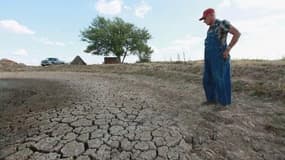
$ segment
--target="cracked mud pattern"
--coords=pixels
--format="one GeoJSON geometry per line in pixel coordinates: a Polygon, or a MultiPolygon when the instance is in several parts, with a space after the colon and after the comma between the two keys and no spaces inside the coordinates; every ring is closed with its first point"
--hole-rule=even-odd
{"type": "Polygon", "coordinates": [[[97,160],[119,159],[124,160],[133,159],[137,160],[168,159],[175,160],[191,159],[190,153],[192,146],[186,142],[184,135],[175,121],[168,116],[153,110],[146,96],[140,95],[140,93],[128,93],[119,86],[111,88],[112,84],[99,78],[93,78],[92,81],[77,77],[69,76],[68,80],[57,78],[57,79],[71,84],[69,89],[78,89],[80,86],[80,91],[77,96],[82,96],[67,107],[52,108],[42,111],[29,113],[24,119],[24,123],[31,123],[29,130],[25,136],[14,141],[4,141],[9,139],[9,134],[4,135],[2,140],[3,144],[0,154],[0,159],[11,160],[26,160],[24,159],[37,160],[73,159],[80,160],[97,160]]]}
{"type": "Polygon", "coordinates": [[[201,106],[204,96],[201,84],[191,82],[166,80],[150,76],[102,73],[42,72],[21,72],[9,73],[0,72],[0,160],[57,160],[61,159],[72,160],[110,160],[114,159],[129,160],[232,160],[285,160],[285,135],[284,130],[274,130],[267,125],[275,125],[271,121],[271,117],[284,115],[284,104],[277,101],[268,101],[234,92],[233,105],[225,110],[217,111],[214,106],[201,106]]]}

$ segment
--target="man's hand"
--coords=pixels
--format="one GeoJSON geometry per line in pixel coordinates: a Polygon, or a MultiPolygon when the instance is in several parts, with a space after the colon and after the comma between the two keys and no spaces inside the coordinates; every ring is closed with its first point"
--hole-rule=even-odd
{"type": "Polygon", "coordinates": [[[229,57],[230,50],[229,46],[224,52],[223,54],[223,58],[226,59],[229,57]]]}

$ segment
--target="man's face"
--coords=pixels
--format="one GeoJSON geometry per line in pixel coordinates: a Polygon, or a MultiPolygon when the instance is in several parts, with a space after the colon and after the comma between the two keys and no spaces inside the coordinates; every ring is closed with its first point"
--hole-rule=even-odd
{"type": "Polygon", "coordinates": [[[214,23],[215,19],[215,14],[210,14],[206,16],[204,20],[204,23],[207,25],[212,25],[214,23]]]}

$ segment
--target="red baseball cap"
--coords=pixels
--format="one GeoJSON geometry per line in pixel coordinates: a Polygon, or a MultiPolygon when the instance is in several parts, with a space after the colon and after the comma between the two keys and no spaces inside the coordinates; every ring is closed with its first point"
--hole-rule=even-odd
{"type": "Polygon", "coordinates": [[[203,16],[199,19],[200,21],[206,18],[208,15],[216,13],[214,12],[216,11],[212,8],[210,8],[206,9],[203,13],[203,16]]]}

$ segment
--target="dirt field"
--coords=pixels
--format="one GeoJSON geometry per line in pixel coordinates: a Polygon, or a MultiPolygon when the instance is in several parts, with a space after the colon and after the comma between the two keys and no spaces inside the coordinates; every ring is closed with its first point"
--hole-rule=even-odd
{"type": "Polygon", "coordinates": [[[201,84],[202,62],[176,63],[162,63],[115,65],[67,66],[36,67],[22,66],[10,68],[0,66],[0,123],[0,159],[15,160],[29,159],[33,160],[74,159],[82,160],[99,159],[158,159],[221,160],[285,160],[285,61],[233,61],[233,104],[225,110],[221,110],[215,106],[201,106],[204,96],[201,84]]]}

